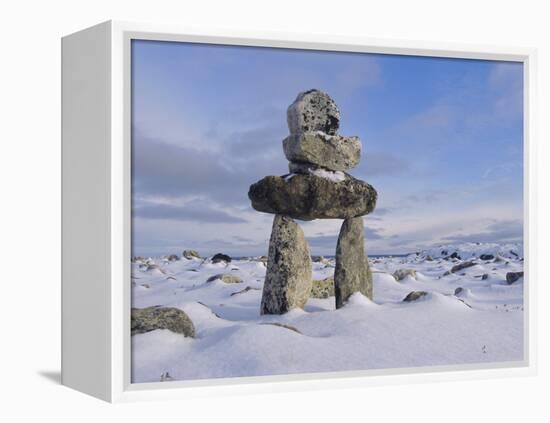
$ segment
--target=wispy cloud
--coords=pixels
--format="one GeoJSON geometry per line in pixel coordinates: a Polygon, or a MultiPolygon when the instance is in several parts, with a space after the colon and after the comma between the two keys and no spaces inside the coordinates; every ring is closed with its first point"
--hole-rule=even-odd
{"type": "Polygon", "coordinates": [[[187,221],[191,221],[203,223],[246,223],[247,221],[240,217],[232,215],[221,209],[216,209],[203,203],[196,202],[192,202],[182,206],[177,206],[165,204],[160,204],[138,207],[133,207],[133,217],[141,219],[174,220],[187,221]]]}

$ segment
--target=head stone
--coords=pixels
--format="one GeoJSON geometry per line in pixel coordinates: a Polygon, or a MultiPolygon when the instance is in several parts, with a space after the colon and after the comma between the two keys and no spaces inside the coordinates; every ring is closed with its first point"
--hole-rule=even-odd
{"type": "Polygon", "coordinates": [[[299,94],[296,99],[289,107],[287,111],[287,122],[291,134],[301,134],[307,132],[313,132],[320,131],[329,135],[335,135],[339,129],[340,113],[338,108],[333,99],[326,94],[316,89],[312,89],[299,94]]]}

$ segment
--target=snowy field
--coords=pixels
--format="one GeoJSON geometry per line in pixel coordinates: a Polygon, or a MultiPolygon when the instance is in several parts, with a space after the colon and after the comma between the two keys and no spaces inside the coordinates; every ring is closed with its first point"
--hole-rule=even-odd
{"type": "MultiPolygon", "coordinates": [[[[190,338],[163,329],[132,336],[132,382],[146,382],[286,374],[514,361],[523,361],[523,278],[509,285],[506,280],[506,273],[523,271],[522,245],[462,244],[445,246],[404,257],[370,258],[374,279],[374,302],[356,293],[345,307],[335,311],[333,296],[325,299],[311,298],[303,311],[296,309],[282,316],[260,316],[259,311],[262,288],[266,267],[259,258],[235,259],[230,263],[213,263],[208,259],[198,259],[169,261],[165,258],[140,259],[132,264],[132,307],[142,308],[157,305],[181,308],[192,319],[197,338],[190,338]],[[207,282],[211,276],[229,273],[243,280],[239,283],[226,283],[219,279],[207,282]],[[398,269],[414,269],[417,277],[409,275],[399,282],[391,275],[398,269]],[[402,301],[412,291],[423,291],[427,293],[411,303],[402,301]],[[453,266],[472,260],[477,264],[451,273],[453,266]],[[481,254],[489,254],[494,257],[481,259],[481,254]]],[[[313,280],[333,276],[334,260],[313,263],[313,280]]]]}

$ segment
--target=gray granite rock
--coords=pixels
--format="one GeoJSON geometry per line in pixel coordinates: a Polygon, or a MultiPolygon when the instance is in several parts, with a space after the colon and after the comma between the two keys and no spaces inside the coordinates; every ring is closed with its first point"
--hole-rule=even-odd
{"type": "Polygon", "coordinates": [[[360,162],[361,148],[361,143],[358,137],[346,137],[338,135],[329,135],[318,132],[310,132],[296,135],[291,135],[283,140],[283,149],[286,157],[290,162],[305,163],[309,163],[320,166],[333,171],[347,171],[355,167],[360,162]]]}
{"type": "Polygon", "coordinates": [[[284,215],[301,220],[328,219],[338,218],[343,219],[365,215],[373,211],[375,207],[377,198],[377,192],[370,184],[347,175],[343,181],[336,182],[329,179],[313,175],[302,175],[296,174],[286,178],[278,176],[268,176],[250,186],[248,195],[253,207],[257,211],[284,215]]]}
{"type": "Polygon", "coordinates": [[[131,313],[131,334],[134,335],[149,332],[158,329],[167,329],[173,332],[182,334],[188,337],[195,337],[195,329],[193,323],[186,313],[178,308],[153,306],[146,308],[132,308],[131,313]]]}
{"type": "Polygon", "coordinates": [[[323,299],[328,298],[335,295],[334,281],[334,277],[329,277],[319,280],[313,280],[312,285],[310,297],[315,298],[319,298],[323,299]]]}
{"type": "Polygon", "coordinates": [[[267,267],[261,302],[261,314],[283,314],[294,308],[303,308],[310,294],[312,281],[312,266],[309,249],[302,230],[294,220],[287,216],[276,215],[274,219],[270,241],[267,267]]]}
{"type": "Polygon", "coordinates": [[[404,279],[405,277],[410,276],[415,279],[417,278],[416,270],[412,269],[398,269],[393,273],[393,277],[397,280],[395,281],[400,281],[404,279]]]}
{"type": "Polygon", "coordinates": [[[476,265],[478,263],[474,261],[465,261],[465,262],[458,264],[452,267],[450,271],[451,273],[455,273],[462,270],[476,265]]]}
{"type": "Polygon", "coordinates": [[[238,283],[243,283],[242,279],[238,276],[229,274],[218,274],[212,276],[208,278],[206,282],[211,282],[216,280],[220,280],[225,283],[229,284],[238,283]]]}
{"type": "Polygon", "coordinates": [[[292,104],[287,108],[287,122],[291,134],[297,134],[314,131],[321,131],[327,134],[333,135],[337,133],[339,127],[340,113],[334,101],[326,94],[318,90],[314,89],[300,93],[292,104]]]}
{"type": "Polygon", "coordinates": [[[371,299],[373,298],[372,285],[372,275],[364,249],[364,225],[361,217],[347,219],[343,222],[337,242],[336,253],[336,264],[334,277],[335,285],[336,308],[342,307],[352,294],[359,292],[371,299]]]}
{"type": "Polygon", "coordinates": [[[195,258],[199,259],[201,258],[198,252],[194,250],[184,250],[182,254],[184,258],[188,259],[189,260],[195,258]]]}

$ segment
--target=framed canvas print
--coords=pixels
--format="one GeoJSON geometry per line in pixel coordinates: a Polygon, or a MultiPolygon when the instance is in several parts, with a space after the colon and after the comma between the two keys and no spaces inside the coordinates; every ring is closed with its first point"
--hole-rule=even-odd
{"type": "Polygon", "coordinates": [[[63,304],[62,383],[108,401],[174,397],[215,392],[246,392],[364,384],[528,374],[534,370],[534,262],[529,248],[534,238],[532,114],[534,51],[520,49],[273,34],[234,34],[110,21],[63,38],[63,304]]]}

